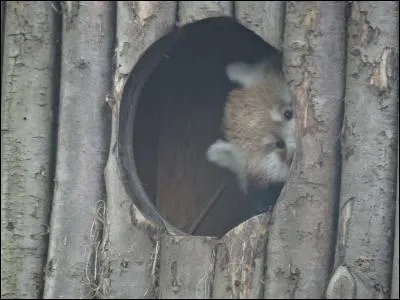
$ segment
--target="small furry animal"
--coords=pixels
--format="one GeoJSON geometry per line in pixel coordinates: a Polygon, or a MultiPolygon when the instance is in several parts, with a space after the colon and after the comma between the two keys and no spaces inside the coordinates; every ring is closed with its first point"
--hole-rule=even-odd
{"type": "Polygon", "coordinates": [[[225,136],[226,141],[219,139],[208,148],[206,155],[209,161],[223,168],[227,168],[236,175],[238,185],[245,194],[249,185],[259,188],[265,188],[272,183],[282,183],[286,181],[296,145],[295,120],[292,95],[280,68],[272,64],[268,59],[255,64],[249,64],[242,62],[231,63],[226,68],[226,73],[230,81],[237,83],[241,87],[233,89],[229,94],[225,106],[222,130],[225,136]]]}

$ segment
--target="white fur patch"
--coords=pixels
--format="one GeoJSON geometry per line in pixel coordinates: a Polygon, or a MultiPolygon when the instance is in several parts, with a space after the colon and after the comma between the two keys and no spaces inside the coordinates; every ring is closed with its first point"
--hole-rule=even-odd
{"type": "Polygon", "coordinates": [[[288,175],[289,168],[285,161],[284,163],[277,152],[273,152],[268,155],[262,159],[261,164],[262,169],[263,169],[266,176],[270,181],[279,182],[284,182],[286,179],[288,175]]]}
{"type": "Polygon", "coordinates": [[[236,63],[232,63],[226,66],[226,74],[230,81],[235,82],[246,88],[253,86],[261,81],[263,77],[264,68],[264,64],[263,62],[256,64],[249,64],[242,62],[238,62],[236,63]]]}
{"type": "Polygon", "coordinates": [[[274,108],[271,110],[270,111],[270,115],[273,121],[277,122],[281,122],[283,121],[283,117],[281,113],[280,113],[278,109],[274,108]]]}
{"type": "Polygon", "coordinates": [[[245,171],[244,163],[244,159],[242,155],[238,149],[230,143],[220,140],[216,140],[208,149],[206,154],[207,160],[223,168],[226,168],[236,175],[239,187],[241,188],[243,192],[247,193],[247,181],[245,171]]]}

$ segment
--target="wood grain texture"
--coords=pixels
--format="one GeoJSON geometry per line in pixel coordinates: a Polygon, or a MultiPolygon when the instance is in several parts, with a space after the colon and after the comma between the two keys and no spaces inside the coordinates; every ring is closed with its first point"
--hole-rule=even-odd
{"type": "Polygon", "coordinates": [[[92,296],[96,289],[96,267],[97,249],[100,238],[98,221],[102,216],[98,211],[105,199],[103,170],[105,166],[109,142],[109,134],[110,125],[107,113],[106,95],[111,84],[112,40],[112,3],[96,1],[84,3],[71,1],[63,3],[62,65],[60,95],[60,111],[54,196],[52,209],[50,239],[46,275],[44,298],[79,298],[92,296]]]}
{"type": "Polygon", "coordinates": [[[233,10],[233,1],[178,1],[179,8],[178,12],[179,16],[178,25],[181,26],[196,21],[207,18],[221,16],[232,16],[233,10]]]}
{"type": "MultiPolygon", "coordinates": [[[[175,11],[176,3],[172,1],[119,1],[117,5],[117,17],[116,30],[117,40],[115,60],[116,66],[113,90],[109,100],[112,112],[112,130],[109,155],[105,171],[107,198],[107,204],[103,243],[101,249],[102,273],[99,284],[100,298],[107,298],[124,299],[153,298],[156,294],[157,272],[160,252],[159,239],[161,231],[151,220],[145,218],[134,203],[135,197],[127,193],[119,163],[118,150],[118,130],[121,113],[126,113],[127,110],[120,112],[122,92],[129,74],[147,48],[159,38],[173,28],[175,21],[175,11]]],[[[130,103],[124,103],[124,107],[130,107],[130,103]]],[[[126,102],[133,99],[125,99],[126,102]]]]}
{"type": "Polygon", "coordinates": [[[58,81],[56,54],[57,23],[54,9],[46,2],[9,2],[1,1],[2,56],[1,61],[2,72],[1,119],[1,298],[41,298],[43,290],[43,271],[46,257],[49,228],[49,215],[52,199],[51,190],[53,183],[54,146],[53,135],[56,128],[56,117],[53,113],[53,100],[58,98],[56,94],[58,81]],[[5,6],[8,14],[4,15],[5,6]]]}
{"type": "MultiPolygon", "coordinates": [[[[0,5],[1,12],[1,16],[0,14],[1,20],[1,35],[0,39],[1,43],[1,58],[3,61],[3,51],[4,37],[5,19],[5,7],[6,9],[5,1],[1,1],[1,7],[0,5]]],[[[3,67],[2,69],[1,67],[1,73],[2,71],[3,67]]]]}
{"type": "Polygon", "coordinates": [[[239,22],[258,35],[277,49],[282,50],[283,42],[285,7],[285,1],[235,1],[235,12],[236,18],[239,22]]]}
{"type": "MultiPolygon", "coordinates": [[[[396,187],[396,148],[398,137],[398,55],[399,51],[398,42],[398,2],[372,2],[362,1],[352,3],[348,31],[348,61],[342,144],[342,171],[339,228],[335,261],[335,266],[346,265],[356,282],[354,293],[356,298],[373,299],[390,297],[392,267],[396,187]]],[[[327,295],[329,297],[338,297],[346,291],[340,288],[327,295]]]]}
{"type": "Polygon", "coordinates": [[[212,285],[214,277],[215,251],[215,242],[214,238],[202,237],[182,237],[166,235],[162,237],[161,246],[161,251],[159,277],[159,293],[158,298],[163,299],[211,299],[212,285]]]}
{"type": "MultiPolygon", "coordinates": [[[[397,189],[396,194],[397,192],[396,201],[396,211],[395,228],[394,249],[393,264],[392,276],[391,293],[391,299],[398,299],[399,297],[399,241],[400,243],[399,236],[399,230],[400,232],[399,225],[399,178],[400,180],[399,173],[399,159],[397,159],[397,189]]],[[[397,150],[398,154],[400,154],[399,151],[399,139],[398,141],[397,150]]]]}
{"type": "Polygon", "coordinates": [[[346,3],[338,2],[287,2],[284,49],[285,71],[296,98],[297,130],[297,152],[292,165],[291,174],[275,208],[267,246],[266,284],[264,298],[319,298],[323,296],[330,272],[330,262],[334,248],[334,215],[338,194],[339,159],[338,144],[341,122],[342,100],[344,96],[345,76],[346,3]]]}
{"type": "Polygon", "coordinates": [[[213,299],[256,299],[263,298],[264,284],[265,250],[267,240],[269,220],[270,220],[270,212],[253,217],[234,228],[224,236],[218,246],[215,268],[215,277],[213,291],[213,299]]]}

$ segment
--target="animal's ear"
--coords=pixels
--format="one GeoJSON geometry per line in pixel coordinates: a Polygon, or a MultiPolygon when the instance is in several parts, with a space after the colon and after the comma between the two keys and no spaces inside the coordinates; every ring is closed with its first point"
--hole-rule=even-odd
{"type": "Polygon", "coordinates": [[[244,162],[244,158],[240,152],[235,146],[230,143],[221,140],[217,140],[209,147],[206,154],[207,160],[221,167],[229,170],[235,174],[238,184],[241,190],[245,193],[247,193],[247,181],[245,173],[244,162]]]}
{"type": "Polygon", "coordinates": [[[267,65],[267,61],[262,61],[256,64],[249,64],[242,62],[237,62],[226,65],[226,74],[229,80],[238,84],[243,88],[247,88],[251,87],[261,81],[267,65]]]}

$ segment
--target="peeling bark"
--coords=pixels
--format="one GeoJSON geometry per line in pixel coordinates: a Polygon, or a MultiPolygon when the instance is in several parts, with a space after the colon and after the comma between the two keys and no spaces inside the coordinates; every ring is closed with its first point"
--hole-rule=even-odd
{"type": "MultiPolygon", "coordinates": [[[[158,39],[172,30],[175,24],[176,1],[125,1],[117,4],[117,50],[116,54],[117,66],[117,71],[116,76],[125,77],[129,74],[139,58],[148,47],[158,39]]],[[[114,82],[118,83],[115,93],[121,94],[125,81],[119,81],[117,77],[114,82]]]]}
{"type": "Polygon", "coordinates": [[[347,84],[345,89],[346,2],[288,2],[285,9],[283,1],[270,2],[254,1],[155,1],[95,2],[63,1],[63,37],[58,150],[54,146],[55,117],[54,104],[58,87],[57,42],[57,8],[46,2],[3,2],[1,6],[2,103],[1,114],[1,263],[1,298],[247,298],[339,298],[398,298],[399,224],[398,184],[396,200],[396,171],[395,156],[398,149],[398,2],[351,2],[351,13],[347,35],[347,84]],[[118,143],[121,97],[128,75],[150,45],[172,29],[201,19],[235,14],[239,22],[279,49],[284,48],[285,69],[297,100],[298,130],[298,152],[294,161],[290,178],[273,212],[255,216],[234,228],[220,239],[206,237],[174,236],[163,227],[136,206],[125,185],[118,155],[118,143]],[[343,165],[337,238],[335,231],[336,206],[338,201],[340,161],[343,165]],[[338,158],[343,97],[345,117],[342,133],[342,159],[338,158]],[[116,18],[115,74],[111,69],[116,18]],[[53,194],[53,154],[57,150],[55,189],[53,194]],[[48,217],[53,196],[54,200],[50,227],[48,217]],[[49,234],[50,238],[47,263],[44,269],[49,234]],[[112,120],[106,115],[111,106],[112,120]],[[285,42],[281,44],[285,26],[285,42]],[[332,266],[335,239],[336,251],[332,266]],[[282,20],[286,10],[286,25],[282,20]],[[43,294],[43,276],[46,280],[43,294]]]}
{"type": "Polygon", "coordinates": [[[122,1],[117,3],[117,23],[116,70],[114,76],[113,95],[108,99],[112,110],[112,131],[109,155],[105,171],[107,198],[107,205],[103,244],[101,250],[103,268],[104,272],[101,276],[99,286],[102,298],[150,298],[154,298],[157,292],[160,245],[159,237],[163,231],[144,217],[132,201],[124,186],[118,158],[118,128],[120,113],[121,96],[128,76],[144,51],[154,42],[173,28],[175,21],[175,15],[176,3],[172,1],[122,1]]]}
{"type": "MultiPolygon", "coordinates": [[[[395,210],[396,148],[398,137],[397,125],[398,101],[398,2],[368,2],[360,1],[352,3],[348,32],[348,55],[347,78],[342,144],[342,171],[339,228],[335,261],[336,268],[345,265],[356,282],[351,293],[357,298],[371,299],[388,298],[390,293],[393,252],[393,229],[395,210]]],[[[327,298],[334,298],[345,292],[340,288],[327,294],[327,298]]]]}
{"type": "Polygon", "coordinates": [[[270,213],[266,213],[254,217],[244,222],[227,233],[222,239],[218,246],[215,270],[215,276],[213,294],[213,299],[256,299],[263,298],[265,255],[265,250],[268,232],[268,225],[270,218],[270,213]]]}
{"type": "Polygon", "coordinates": [[[112,3],[99,1],[82,3],[82,2],[64,2],[62,63],[58,144],[55,186],[51,220],[51,230],[46,275],[44,298],[85,298],[93,296],[97,291],[96,279],[97,275],[97,266],[102,214],[105,199],[103,171],[106,161],[110,127],[106,101],[106,97],[111,81],[110,71],[111,67],[113,33],[112,22],[112,3]]]}
{"type": "Polygon", "coordinates": [[[263,38],[267,42],[276,48],[282,50],[283,33],[284,25],[285,3],[284,1],[235,1],[235,14],[239,22],[263,38]]]}
{"type": "Polygon", "coordinates": [[[287,2],[284,49],[285,67],[287,75],[297,100],[296,108],[297,114],[297,152],[292,165],[291,175],[279,198],[273,214],[267,249],[267,260],[266,283],[264,297],[269,298],[321,298],[324,294],[331,267],[330,262],[333,252],[334,218],[335,204],[338,200],[339,153],[337,147],[340,130],[341,111],[344,94],[346,6],[346,2],[287,2]]]}
{"type": "Polygon", "coordinates": [[[53,145],[52,140],[54,129],[53,100],[56,96],[57,65],[56,60],[56,39],[57,25],[54,9],[46,2],[7,2],[1,1],[2,60],[1,135],[1,298],[38,298],[42,297],[43,281],[43,269],[46,257],[49,228],[48,220],[51,203],[51,193],[53,170],[53,145]],[[4,6],[7,6],[7,16],[4,21],[4,6]]]}

